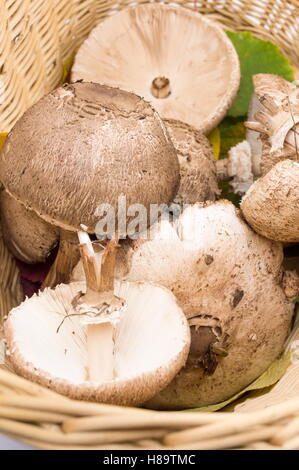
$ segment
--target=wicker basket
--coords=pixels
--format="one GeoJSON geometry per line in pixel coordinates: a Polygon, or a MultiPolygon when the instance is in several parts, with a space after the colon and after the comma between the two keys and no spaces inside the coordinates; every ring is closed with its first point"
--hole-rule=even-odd
{"type": "MultiPolygon", "coordinates": [[[[74,401],[43,388],[17,376],[5,366],[0,367],[0,431],[34,446],[45,449],[219,449],[223,448],[278,449],[299,449],[299,364],[293,364],[279,383],[267,394],[254,399],[247,405],[237,408],[237,412],[199,413],[161,412],[74,401]]],[[[59,84],[65,68],[79,45],[94,25],[109,15],[131,3],[127,0],[5,0],[0,2],[0,132],[8,132],[27,108],[59,84]]],[[[299,0],[207,0],[191,2],[184,0],[177,0],[176,4],[207,14],[227,29],[252,31],[256,36],[276,43],[295,66],[299,67],[298,37],[299,33],[299,0]]],[[[0,238],[0,300],[2,311],[18,303],[20,296],[17,271],[0,238]]],[[[146,3],[141,0],[133,3],[146,3]]]]}

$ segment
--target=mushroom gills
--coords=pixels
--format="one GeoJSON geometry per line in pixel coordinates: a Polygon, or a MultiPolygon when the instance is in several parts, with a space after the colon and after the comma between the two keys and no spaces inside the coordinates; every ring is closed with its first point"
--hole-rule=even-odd
{"type": "Polygon", "coordinates": [[[282,160],[289,159],[298,161],[299,155],[299,99],[297,86],[277,75],[271,74],[258,74],[253,77],[255,95],[260,103],[253,102],[253,106],[257,112],[251,112],[248,121],[244,124],[250,131],[250,135],[255,132],[259,134],[262,149],[258,144],[254,164],[254,168],[258,175],[264,175],[277,163],[282,160]]]}
{"type": "Polygon", "coordinates": [[[218,25],[199,13],[172,5],[154,4],[147,3],[143,5],[135,5],[107,18],[93,29],[88,37],[77,52],[71,74],[72,81],[81,80],[96,82],[118,87],[124,90],[132,91],[152,103],[162,119],[175,119],[186,123],[206,133],[213,129],[222,119],[231,105],[238,91],[240,80],[239,60],[235,48],[225,33],[218,25]]]}
{"type": "MultiPolygon", "coordinates": [[[[114,293],[126,301],[127,309],[114,331],[113,362],[103,365],[103,359],[98,354],[93,380],[87,380],[86,371],[90,368],[87,339],[87,325],[83,323],[81,315],[73,315],[74,311],[71,304],[74,297],[85,289],[85,282],[57,286],[55,290],[48,289],[26,301],[11,312],[5,326],[5,333],[10,357],[17,371],[22,375],[62,393],[76,398],[122,404],[141,404],[167,385],[185,363],[190,345],[190,334],[187,322],[172,293],[166,289],[152,284],[122,282],[116,281],[114,293]],[[108,365],[113,367],[113,380],[106,375],[107,381],[103,381],[104,373],[108,365]],[[97,374],[101,374],[99,378],[95,378],[97,374]]],[[[95,347],[99,347],[98,341],[95,347]]]]}

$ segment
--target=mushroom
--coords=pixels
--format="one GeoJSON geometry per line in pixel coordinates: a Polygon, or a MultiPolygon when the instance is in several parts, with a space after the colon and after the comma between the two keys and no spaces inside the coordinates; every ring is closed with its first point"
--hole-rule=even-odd
{"type": "Polygon", "coordinates": [[[11,311],[5,324],[5,333],[8,354],[17,372],[27,378],[73,398],[123,405],[139,405],[146,401],[167,385],[186,362],[190,346],[190,331],[185,315],[177,304],[174,295],[165,288],[149,283],[113,282],[113,272],[116,244],[116,240],[111,240],[105,249],[100,266],[95,257],[89,237],[84,231],[79,234],[81,252],[86,275],[86,284],[82,282],[56,286],[55,290],[47,289],[24,302],[18,307],[11,311]]]}
{"type": "Polygon", "coordinates": [[[39,263],[45,261],[53,247],[58,243],[59,233],[58,228],[48,223],[42,219],[34,212],[28,209],[22,204],[12,197],[4,190],[0,193],[1,221],[3,236],[6,244],[13,255],[17,258],[26,263],[39,263]]]}
{"type": "Polygon", "coordinates": [[[288,159],[279,162],[267,173],[255,182],[243,198],[241,205],[241,209],[246,220],[256,232],[270,239],[286,243],[299,242],[299,162],[293,161],[288,159]]]}
{"type": "Polygon", "coordinates": [[[253,182],[253,177],[257,178],[264,175],[278,162],[285,159],[298,160],[299,142],[298,138],[299,126],[299,96],[297,87],[279,76],[271,74],[257,74],[253,78],[255,92],[253,93],[248,114],[248,121],[244,123],[247,128],[246,139],[243,145],[247,145],[248,150],[245,160],[240,156],[244,168],[244,162],[251,162],[252,170],[243,172],[241,166],[235,176],[229,171],[230,165],[234,166],[235,151],[239,153],[240,147],[238,146],[231,149],[232,155],[225,159],[216,162],[217,171],[219,180],[224,180],[233,176],[232,185],[237,193],[244,194],[253,182]]]}
{"type": "Polygon", "coordinates": [[[114,340],[116,332],[116,327],[120,321],[122,313],[126,308],[126,304],[125,300],[118,297],[114,294],[114,271],[117,241],[111,240],[106,247],[100,263],[94,252],[89,236],[85,231],[79,231],[78,234],[80,245],[81,256],[85,273],[86,283],[86,294],[79,293],[73,300],[72,304],[76,312],[84,315],[82,322],[86,325],[87,333],[88,367],[88,379],[97,382],[111,381],[114,377],[113,366],[114,340]]]}
{"type": "Polygon", "coordinates": [[[71,76],[72,81],[80,79],[116,86],[129,91],[133,91],[152,103],[163,119],[172,119],[184,122],[206,133],[213,129],[222,119],[231,105],[239,87],[240,77],[239,60],[233,45],[223,30],[217,25],[198,13],[191,10],[170,5],[164,5],[155,3],[129,7],[103,21],[91,31],[89,36],[80,48],[75,58],[71,76]]]}
{"type": "Polygon", "coordinates": [[[209,200],[213,201],[220,192],[218,187],[217,176],[214,157],[212,148],[206,136],[192,127],[179,121],[169,120],[164,122],[171,139],[177,152],[180,166],[180,186],[174,202],[185,204],[192,204],[209,200]]]}
{"type": "MultiPolygon", "coordinates": [[[[299,292],[299,279],[296,273],[284,270],[282,245],[259,236],[244,222],[239,211],[228,201],[218,201],[213,203],[197,204],[185,208],[177,220],[172,222],[162,219],[150,227],[148,240],[123,240],[117,254],[116,272],[117,278],[135,282],[139,280],[155,282],[171,290],[188,319],[191,332],[191,346],[187,363],[168,387],[148,403],[149,407],[164,409],[175,409],[204,406],[221,402],[240,391],[264,372],[281,351],[290,328],[294,307],[293,300],[299,292]]],[[[81,280],[83,275],[80,263],[74,271],[74,279],[81,280]]],[[[102,251],[96,254],[100,260],[103,255],[102,251]]]]}
{"type": "Polygon", "coordinates": [[[198,204],[186,208],[178,219],[171,223],[164,219],[150,228],[150,240],[134,240],[122,242],[117,263],[117,274],[119,278],[132,281],[152,281],[172,290],[189,321],[191,332],[191,348],[187,363],[169,386],[148,403],[149,407],[164,409],[190,408],[218,403],[227,399],[244,388],[266,370],[282,349],[289,330],[294,309],[293,298],[299,290],[289,284],[290,276],[284,272],[282,265],[283,259],[282,245],[260,236],[253,231],[240,216],[240,212],[228,201],[219,201],[214,203],[198,204]]]}
{"type": "Polygon", "coordinates": [[[255,168],[258,173],[257,176],[264,175],[278,162],[285,159],[298,160],[298,156],[299,142],[298,138],[299,126],[299,91],[295,84],[289,82],[281,77],[271,74],[258,74],[253,77],[255,94],[259,101],[258,111],[253,116],[255,120],[250,120],[245,123],[248,129],[259,133],[262,144],[262,152],[256,154],[255,168]]]}
{"type": "Polygon", "coordinates": [[[19,253],[26,253],[27,261],[34,262],[37,257],[44,258],[55,241],[55,234],[59,232],[59,253],[44,285],[53,286],[60,282],[67,282],[70,274],[79,257],[76,232],[82,223],[87,226],[90,233],[94,232],[98,217],[97,209],[103,204],[108,204],[116,211],[116,217],[124,215],[118,205],[119,196],[125,195],[127,206],[138,203],[149,209],[150,204],[166,204],[173,200],[179,185],[179,165],[174,147],[159,116],[149,104],[136,95],[110,87],[91,83],[78,83],[71,85],[67,84],[44,97],[24,114],[8,136],[2,151],[0,161],[0,178],[10,196],[24,207],[19,213],[18,227],[13,228],[7,204],[2,207],[6,233],[13,235],[10,245],[17,247],[19,253]],[[30,231],[23,236],[19,235],[32,223],[38,228],[33,236],[30,231]],[[49,235],[45,234],[48,223],[49,235]]]}

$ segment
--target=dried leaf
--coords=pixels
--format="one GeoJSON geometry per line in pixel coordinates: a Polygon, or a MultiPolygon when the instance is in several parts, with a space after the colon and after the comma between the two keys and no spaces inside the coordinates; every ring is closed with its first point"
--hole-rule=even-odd
{"type": "Polygon", "coordinates": [[[243,395],[251,391],[258,390],[264,390],[278,382],[281,378],[286,372],[291,363],[291,356],[290,352],[285,352],[280,358],[276,359],[264,373],[252,383],[244,389],[229,399],[223,402],[205,407],[198,408],[187,410],[185,411],[211,412],[219,410],[225,407],[233,402],[237,400],[243,395]]]}
{"type": "Polygon", "coordinates": [[[63,65],[63,71],[61,81],[61,83],[63,83],[70,81],[68,80],[71,69],[71,68],[73,64],[74,57],[72,56],[65,59],[63,65]]]}
{"type": "Polygon", "coordinates": [[[5,142],[6,138],[8,134],[9,133],[0,133],[0,152],[5,142]]]}
{"type": "Polygon", "coordinates": [[[212,146],[214,154],[214,157],[217,161],[219,158],[220,152],[221,140],[219,128],[216,128],[207,136],[212,146]]]}

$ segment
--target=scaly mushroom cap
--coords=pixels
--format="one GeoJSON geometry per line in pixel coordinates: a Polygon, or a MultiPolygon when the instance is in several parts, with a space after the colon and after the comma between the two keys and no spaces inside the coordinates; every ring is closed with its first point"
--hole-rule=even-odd
{"type": "Polygon", "coordinates": [[[265,371],[281,351],[289,329],[294,307],[293,301],[287,298],[285,291],[290,292],[282,281],[283,275],[282,267],[283,255],[281,244],[269,241],[255,233],[241,218],[237,209],[228,200],[209,204],[189,206],[173,225],[165,220],[151,227],[151,240],[130,241],[123,244],[121,257],[118,263],[118,275],[129,280],[140,280],[156,282],[172,290],[189,321],[192,341],[187,365],[166,389],[149,402],[148,406],[163,409],[174,409],[203,406],[223,401],[241,390],[265,371]]]}
{"type": "Polygon", "coordinates": [[[178,121],[170,120],[164,122],[168,132],[177,152],[180,165],[180,186],[175,201],[185,204],[191,204],[208,200],[213,201],[219,192],[215,162],[212,148],[206,136],[192,127],[178,121]]]}
{"type": "Polygon", "coordinates": [[[69,285],[60,285],[54,290],[47,289],[42,293],[27,300],[11,311],[5,325],[5,332],[9,357],[18,373],[29,379],[74,398],[123,405],[138,405],[147,400],[167,385],[185,363],[190,345],[190,333],[186,319],[182,311],[177,305],[173,294],[164,288],[150,284],[121,282],[115,284],[115,294],[126,300],[128,309],[119,324],[115,336],[114,367],[116,378],[108,382],[98,383],[86,380],[87,356],[86,327],[77,315],[66,317],[73,312],[71,305],[73,298],[85,287],[85,283],[73,283],[69,285]]]}
{"type": "Polygon", "coordinates": [[[149,104],[139,97],[131,93],[93,83],[77,83],[59,88],[42,99],[25,113],[9,135],[2,151],[0,163],[0,174],[2,182],[10,194],[47,221],[67,230],[76,230],[82,222],[92,233],[97,219],[95,212],[98,206],[103,203],[111,204],[117,210],[118,195],[126,194],[128,204],[139,203],[148,208],[150,204],[168,203],[173,199],[179,184],[179,167],[176,153],[163,124],[158,115],[149,104]]]}
{"type": "Polygon", "coordinates": [[[242,200],[241,207],[243,214],[247,221],[256,232],[272,240],[289,243],[294,242],[299,242],[299,163],[289,160],[285,160],[276,164],[269,172],[254,183],[242,200]]]}
{"type": "Polygon", "coordinates": [[[129,91],[133,91],[152,103],[163,119],[173,119],[182,121],[204,132],[208,132],[219,123],[232,103],[239,87],[240,75],[238,56],[232,44],[224,32],[215,24],[198,13],[186,9],[168,5],[148,4],[128,8],[99,24],[90,34],[79,50],[75,58],[71,77],[73,81],[80,79],[116,86],[129,91]]]}
{"type": "Polygon", "coordinates": [[[287,158],[298,161],[299,143],[298,135],[299,131],[299,90],[295,85],[276,75],[268,74],[258,74],[253,77],[255,93],[260,103],[258,107],[258,112],[253,115],[255,121],[248,121],[245,125],[250,129],[254,131],[259,132],[262,143],[262,152],[260,156],[255,158],[255,168],[263,175],[267,173],[276,163],[287,158]]]}
{"type": "Polygon", "coordinates": [[[0,193],[1,219],[1,224],[3,237],[8,248],[15,257],[27,263],[37,263],[44,262],[52,249],[58,242],[59,235],[56,227],[49,224],[39,217],[35,212],[31,211],[12,197],[4,190],[0,193]]]}

